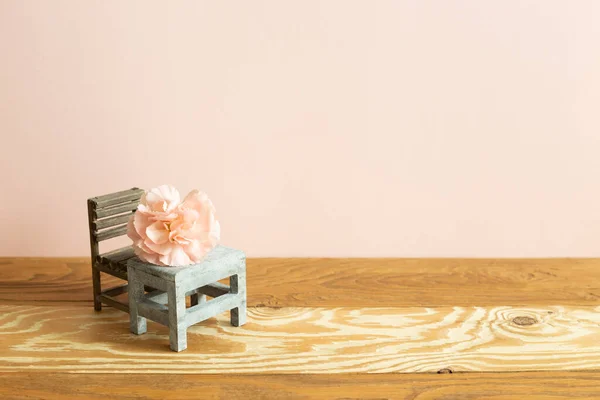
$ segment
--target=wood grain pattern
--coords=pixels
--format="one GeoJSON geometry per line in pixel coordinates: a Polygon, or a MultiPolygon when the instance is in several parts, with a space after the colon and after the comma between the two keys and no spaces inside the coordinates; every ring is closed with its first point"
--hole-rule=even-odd
{"type": "Polygon", "coordinates": [[[242,327],[231,327],[228,313],[188,328],[188,350],[180,355],[169,350],[168,328],[149,322],[146,335],[136,336],[130,333],[128,315],[115,310],[106,310],[99,314],[88,308],[69,306],[37,307],[0,305],[0,371],[33,371],[87,373],[144,373],[171,374],[258,373],[263,374],[436,372],[447,368],[455,372],[472,371],[512,371],[600,369],[600,307],[565,307],[561,306],[520,308],[512,307],[378,308],[256,308],[248,310],[248,323],[242,327]]]}
{"type": "Polygon", "coordinates": [[[167,379],[157,379],[155,375],[136,374],[132,380],[131,375],[105,374],[68,374],[35,372],[0,374],[0,398],[7,400],[44,399],[104,400],[114,398],[195,400],[200,399],[353,399],[448,400],[466,399],[499,400],[537,400],[600,399],[600,372],[571,372],[477,373],[444,375],[416,374],[368,374],[304,375],[172,375],[167,379]]]}
{"type": "MultiPolygon", "coordinates": [[[[600,399],[600,371],[600,358],[599,329],[600,259],[497,260],[410,259],[248,259],[248,300],[250,321],[243,328],[230,327],[227,313],[190,329],[188,351],[178,354],[169,351],[167,328],[149,322],[148,334],[138,338],[128,332],[128,316],[109,307],[95,314],[91,306],[91,270],[88,258],[49,259],[31,258],[0,258],[0,399],[63,398],[86,399],[126,398],[137,399],[243,398],[436,399],[600,399]],[[417,371],[425,373],[390,374],[389,371],[417,371]],[[530,369],[544,369],[544,372],[521,372],[530,369]],[[520,372],[465,372],[461,371],[514,371],[520,372]],[[156,374],[169,374],[168,379],[157,378],[156,374]],[[381,372],[374,374],[357,374],[353,372],[381,372]],[[438,375],[437,370],[455,373],[438,375]]],[[[122,281],[105,275],[103,281],[116,285],[122,281]]]]}
{"type": "MultiPolygon", "coordinates": [[[[255,258],[247,260],[248,306],[301,307],[459,306],[532,305],[558,304],[565,305],[594,305],[600,303],[600,259],[531,259],[527,260],[443,259],[299,259],[255,258]]],[[[89,258],[44,259],[40,258],[0,258],[0,303],[71,302],[81,302],[87,307],[92,298],[89,258]]],[[[102,277],[107,286],[120,281],[111,277],[102,277]]]]}
{"type": "MultiPolygon", "coordinates": [[[[86,302],[82,305],[91,307],[93,295],[92,290],[92,272],[90,264],[90,257],[73,259],[49,258],[0,258],[0,303],[9,304],[49,304],[61,302],[86,302]]],[[[107,275],[102,275],[102,281],[108,287],[124,283],[120,279],[107,275]]]]}

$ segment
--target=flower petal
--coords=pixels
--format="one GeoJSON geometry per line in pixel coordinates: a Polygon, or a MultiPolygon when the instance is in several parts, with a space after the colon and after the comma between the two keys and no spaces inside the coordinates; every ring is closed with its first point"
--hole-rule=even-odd
{"type": "Polygon", "coordinates": [[[146,229],[152,222],[147,214],[138,212],[136,211],[133,216],[133,226],[140,237],[144,239],[146,238],[146,229]]]}
{"type": "Polygon", "coordinates": [[[161,244],[154,243],[149,241],[148,241],[143,244],[145,245],[146,251],[147,251],[155,253],[159,255],[168,255],[176,245],[176,244],[173,243],[169,241],[165,243],[161,244]]]}
{"type": "Polygon", "coordinates": [[[141,238],[134,226],[134,222],[135,214],[132,214],[128,221],[127,226],[127,235],[131,240],[135,242],[141,238]]]}
{"type": "Polygon", "coordinates": [[[176,246],[168,255],[160,256],[160,260],[164,263],[173,266],[183,266],[191,264],[192,262],[189,256],[184,251],[181,246],[176,246]]]}
{"type": "Polygon", "coordinates": [[[145,232],[148,239],[157,244],[161,244],[165,243],[169,241],[169,231],[165,222],[158,221],[153,223],[147,227],[145,232]]]}

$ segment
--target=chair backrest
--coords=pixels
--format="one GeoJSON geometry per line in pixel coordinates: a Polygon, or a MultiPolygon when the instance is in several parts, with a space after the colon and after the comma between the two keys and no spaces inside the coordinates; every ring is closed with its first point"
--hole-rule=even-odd
{"type": "Polygon", "coordinates": [[[125,235],[127,231],[127,223],[131,215],[136,209],[144,190],[137,188],[132,188],[127,190],[91,198],[87,200],[88,210],[89,229],[92,263],[96,263],[99,255],[99,242],[120,236],[125,235]]]}

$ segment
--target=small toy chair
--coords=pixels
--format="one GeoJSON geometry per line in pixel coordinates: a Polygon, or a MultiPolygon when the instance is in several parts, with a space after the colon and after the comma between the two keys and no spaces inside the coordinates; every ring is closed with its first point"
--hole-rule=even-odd
{"type": "Polygon", "coordinates": [[[165,267],[151,264],[134,257],[128,261],[130,326],[131,331],[138,335],[146,333],[146,318],[169,327],[170,348],[178,352],[187,349],[187,331],[188,327],[226,311],[230,310],[230,318],[232,326],[240,326],[246,323],[246,257],[242,251],[218,245],[199,263],[185,266],[173,267],[165,267]],[[191,296],[191,308],[186,308],[186,296],[191,296]],[[217,282],[228,277],[230,285],[217,282]],[[146,292],[149,286],[157,289],[146,292]],[[207,300],[208,295],[213,300],[207,300]]]}
{"type": "Polygon", "coordinates": [[[100,311],[103,303],[129,313],[129,304],[118,301],[115,297],[128,291],[128,284],[110,288],[103,291],[101,285],[101,272],[111,275],[126,281],[128,280],[127,271],[127,261],[135,255],[132,246],[117,249],[103,254],[99,254],[99,242],[125,235],[127,231],[127,223],[131,215],[136,210],[144,190],[135,187],[128,190],[91,198],[87,200],[88,211],[91,257],[93,285],[94,309],[100,311]]]}

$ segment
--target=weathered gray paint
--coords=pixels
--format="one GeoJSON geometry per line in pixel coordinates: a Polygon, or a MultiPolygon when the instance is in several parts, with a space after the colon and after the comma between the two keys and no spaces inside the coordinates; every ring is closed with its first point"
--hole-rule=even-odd
{"type": "Polygon", "coordinates": [[[143,316],[161,324],[169,327],[168,307],[165,305],[156,303],[152,301],[143,299],[137,303],[138,316],[143,316]]]}
{"type": "Polygon", "coordinates": [[[168,299],[167,296],[166,292],[158,290],[153,290],[145,295],[145,299],[161,304],[167,304],[168,299]]]}
{"type": "MultiPolygon", "coordinates": [[[[144,268],[137,268],[145,264],[135,257],[127,261],[128,271],[129,271],[131,266],[136,267],[136,277],[144,282],[145,285],[150,286],[161,291],[166,292],[168,288],[168,281],[160,278],[153,275],[148,274],[144,268]]],[[[131,278],[128,279],[131,280],[131,278]]]]}
{"type": "Polygon", "coordinates": [[[136,270],[128,268],[129,284],[129,302],[130,324],[130,331],[138,335],[146,332],[146,318],[140,316],[138,308],[138,303],[142,301],[144,297],[144,283],[140,280],[136,279],[136,270]]]}
{"type": "Polygon", "coordinates": [[[168,322],[169,332],[170,348],[177,352],[185,350],[187,347],[187,334],[185,293],[180,286],[175,282],[169,282],[167,290],[168,300],[168,322]]]}
{"type": "Polygon", "coordinates": [[[244,271],[230,277],[230,284],[232,293],[236,293],[241,299],[239,305],[231,310],[231,324],[234,326],[240,326],[246,323],[247,306],[246,293],[246,272],[244,267],[244,271]]]}
{"type": "Polygon", "coordinates": [[[246,321],[246,269],[244,252],[218,245],[201,263],[183,267],[167,267],[150,264],[142,261],[135,257],[127,261],[129,279],[130,323],[131,331],[136,334],[146,333],[146,317],[169,327],[171,349],[178,352],[187,349],[187,327],[231,309],[231,323],[235,326],[243,325],[246,321]],[[215,282],[229,276],[231,287],[215,282]],[[192,306],[186,310],[186,295],[192,295],[192,306]],[[145,285],[159,289],[147,294],[143,290],[145,285]],[[206,294],[218,296],[206,302],[206,294]],[[163,306],[165,292],[167,296],[167,304],[163,306]],[[134,293],[132,287],[137,288],[134,293]]]}
{"type": "Polygon", "coordinates": [[[203,276],[209,277],[218,276],[228,277],[237,272],[241,261],[245,263],[246,258],[243,251],[219,245],[208,253],[206,257],[200,263],[188,266],[174,267],[167,267],[147,263],[137,258],[132,258],[127,265],[144,265],[143,271],[147,274],[163,278],[168,281],[174,281],[176,276],[180,280],[191,279],[198,279],[209,283],[213,283],[223,278],[212,280],[206,280],[203,276]],[[229,271],[234,271],[232,274],[226,275],[229,271]]]}
{"type": "Polygon", "coordinates": [[[240,303],[239,295],[230,293],[212,300],[204,305],[197,305],[187,309],[184,322],[186,326],[190,326],[219,314],[237,307],[240,303]]]}

